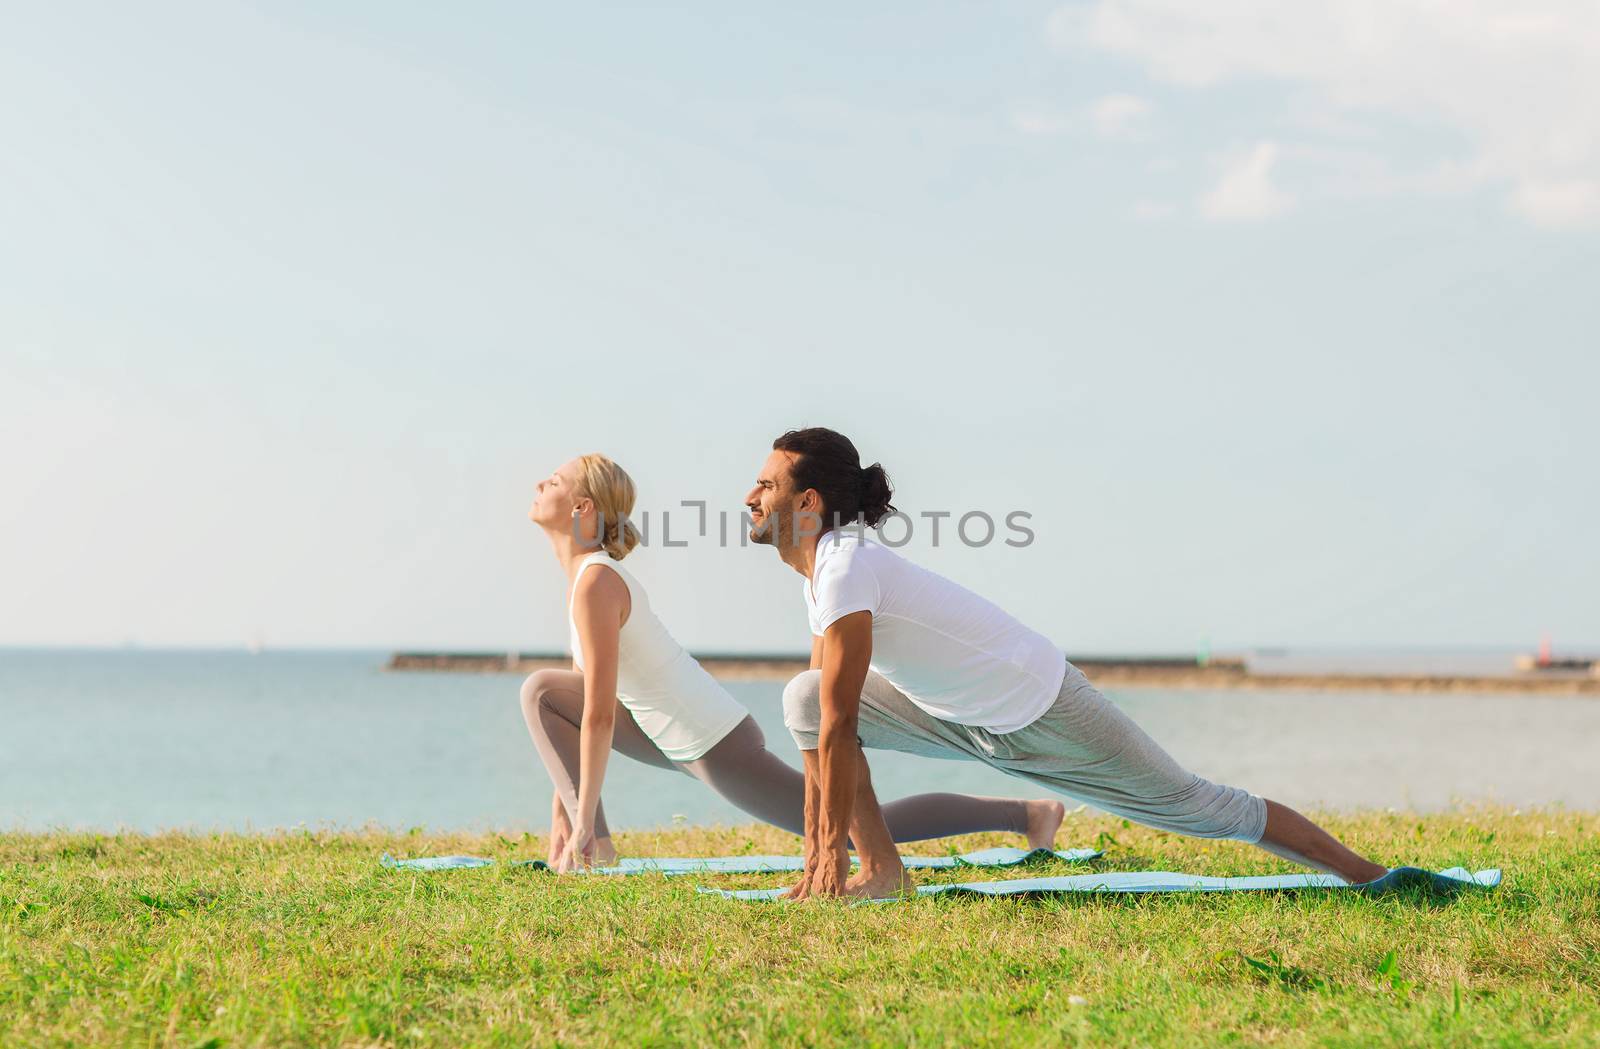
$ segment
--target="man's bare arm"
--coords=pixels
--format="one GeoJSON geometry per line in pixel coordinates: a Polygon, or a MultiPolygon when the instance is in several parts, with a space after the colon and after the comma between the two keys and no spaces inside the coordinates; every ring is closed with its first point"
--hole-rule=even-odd
{"type": "MultiPolygon", "coordinates": [[[[817,867],[818,855],[817,846],[820,836],[820,782],[816,750],[802,752],[804,780],[803,848],[803,862],[801,875],[797,883],[784,894],[786,899],[797,900],[809,898],[817,867]]],[[[821,636],[812,635],[810,669],[820,670],[823,662],[824,640],[821,636]]]]}
{"type": "Polygon", "coordinates": [[[821,798],[817,751],[802,751],[804,770],[804,838],[802,871],[798,882],[785,893],[784,897],[791,900],[805,899],[812,895],[814,880],[819,866],[817,846],[820,836],[820,820],[821,798]]]}
{"type": "Polygon", "coordinates": [[[849,830],[855,806],[860,754],[857,734],[860,698],[872,655],[871,613],[863,611],[846,615],[827,628],[823,642],[820,697],[821,715],[817,763],[820,792],[820,809],[815,842],[816,868],[811,887],[816,894],[842,895],[849,873],[849,830]]]}

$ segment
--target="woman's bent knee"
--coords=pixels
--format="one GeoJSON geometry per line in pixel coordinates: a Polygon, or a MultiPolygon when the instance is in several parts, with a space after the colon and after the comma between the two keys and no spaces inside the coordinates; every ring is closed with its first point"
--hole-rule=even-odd
{"type": "Polygon", "coordinates": [[[525,711],[531,711],[547,695],[557,687],[561,679],[561,672],[548,669],[541,669],[530,674],[522,684],[520,692],[521,703],[525,711]]]}

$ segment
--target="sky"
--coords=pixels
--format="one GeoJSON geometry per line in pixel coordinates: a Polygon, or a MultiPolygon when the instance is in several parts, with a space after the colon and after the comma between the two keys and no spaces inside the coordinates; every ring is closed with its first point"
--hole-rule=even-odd
{"type": "Polygon", "coordinates": [[[1084,3],[843,5],[208,3],[22,5],[6,16],[0,71],[0,645],[563,648],[564,577],[525,513],[535,482],[575,453],[609,453],[639,481],[639,509],[688,529],[704,499],[713,527],[683,547],[646,546],[627,560],[671,631],[696,651],[790,651],[807,644],[799,578],[769,550],[716,542],[716,513],[735,515],[775,435],[796,425],[831,425],[887,468],[914,529],[902,553],[993,598],[1072,652],[1186,651],[1272,645],[1599,646],[1600,353],[1600,15],[1591,3],[1100,0],[1084,3]],[[1029,514],[1030,545],[933,543],[924,512],[1029,514]]]}

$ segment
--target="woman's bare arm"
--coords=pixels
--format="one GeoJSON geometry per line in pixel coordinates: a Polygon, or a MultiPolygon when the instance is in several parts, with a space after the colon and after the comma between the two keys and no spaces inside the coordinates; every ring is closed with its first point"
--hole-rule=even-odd
{"type": "Polygon", "coordinates": [[[563,859],[562,868],[569,869],[585,858],[592,848],[595,819],[613,739],[617,704],[616,692],[620,631],[630,607],[627,586],[615,572],[597,568],[580,575],[573,593],[573,618],[583,656],[584,703],[580,729],[580,768],[577,809],[568,849],[570,861],[563,859]]]}

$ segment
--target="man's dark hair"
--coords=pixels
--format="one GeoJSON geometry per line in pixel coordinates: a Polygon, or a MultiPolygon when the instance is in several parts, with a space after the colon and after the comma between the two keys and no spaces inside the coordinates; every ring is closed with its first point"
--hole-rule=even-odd
{"type": "Polygon", "coordinates": [[[824,529],[852,523],[860,518],[871,528],[895,509],[890,502],[892,491],[885,469],[877,462],[863,468],[858,451],[850,440],[838,432],[820,426],[787,431],[773,442],[773,449],[796,454],[790,472],[797,490],[815,489],[822,497],[824,529]]]}

